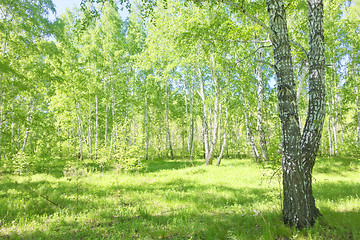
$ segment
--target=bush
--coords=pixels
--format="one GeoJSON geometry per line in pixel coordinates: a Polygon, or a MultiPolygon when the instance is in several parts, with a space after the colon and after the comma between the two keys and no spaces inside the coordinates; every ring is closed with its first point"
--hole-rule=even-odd
{"type": "Polygon", "coordinates": [[[18,175],[22,175],[25,173],[29,173],[30,171],[30,169],[33,165],[32,161],[31,163],[31,159],[28,155],[21,151],[20,151],[13,157],[12,162],[10,169],[11,168],[14,174],[18,175]]]}

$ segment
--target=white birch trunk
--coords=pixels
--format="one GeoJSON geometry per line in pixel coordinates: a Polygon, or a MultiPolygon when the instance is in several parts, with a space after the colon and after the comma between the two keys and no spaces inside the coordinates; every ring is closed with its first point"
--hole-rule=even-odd
{"type": "Polygon", "coordinates": [[[203,137],[204,151],[204,155],[205,161],[208,157],[209,150],[208,139],[208,132],[207,115],[206,111],[207,113],[205,98],[204,88],[204,84],[200,68],[197,68],[199,78],[200,82],[200,90],[199,94],[202,102],[202,113],[203,111],[202,120],[202,127],[203,137]]]}
{"type": "Polygon", "coordinates": [[[97,159],[97,155],[98,139],[98,102],[97,95],[95,95],[95,109],[96,113],[95,111],[96,116],[94,117],[96,117],[95,122],[95,144],[94,148],[95,154],[95,160],[97,159]]]}
{"type": "Polygon", "coordinates": [[[359,98],[359,90],[357,85],[355,88],[355,94],[356,110],[356,120],[357,124],[356,129],[356,137],[357,145],[360,146],[360,115],[359,98]]]}
{"type": "MultiPolygon", "coordinates": [[[[263,124],[263,106],[264,90],[262,74],[262,67],[261,63],[257,63],[256,68],[256,73],[255,73],[258,84],[258,89],[257,93],[258,95],[257,116],[257,127],[259,139],[259,142],[262,155],[262,159],[265,161],[268,161],[268,156],[267,147],[264,129],[263,124]]],[[[261,59],[262,55],[262,51],[259,49],[256,54],[256,59],[261,59]]],[[[258,48],[257,39],[255,39],[255,47],[258,48]]]]}
{"type": "Polygon", "coordinates": [[[222,157],[223,157],[225,147],[226,147],[227,136],[226,132],[228,119],[228,109],[226,106],[226,116],[224,125],[223,129],[224,127],[223,134],[223,144],[222,142],[220,153],[217,161],[217,165],[220,165],[222,157]]]}

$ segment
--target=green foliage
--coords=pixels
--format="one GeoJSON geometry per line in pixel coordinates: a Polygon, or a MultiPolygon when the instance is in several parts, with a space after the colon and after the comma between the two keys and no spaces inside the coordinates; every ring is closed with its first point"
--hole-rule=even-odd
{"type": "Polygon", "coordinates": [[[21,151],[15,155],[11,161],[12,161],[10,168],[13,169],[14,174],[18,175],[22,175],[26,173],[29,173],[30,169],[31,165],[32,167],[31,159],[28,155],[21,151]]]}

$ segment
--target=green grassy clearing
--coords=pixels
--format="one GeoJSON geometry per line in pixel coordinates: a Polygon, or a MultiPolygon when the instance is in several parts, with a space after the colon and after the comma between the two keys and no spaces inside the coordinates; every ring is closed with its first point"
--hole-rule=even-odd
{"type": "Polygon", "coordinates": [[[207,167],[199,160],[194,162],[195,166],[191,167],[182,160],[145,162],[147,168],[141,173],[124,173],[114,170],[100,172],[89,166],[81,171],[68,171],[64,177],[65,162],[51,162],[51,167],[39,167],[37,172],[16,176],[3,173],[0,177],[0,238],[21,239],[203,239],[360,239],[360,177],[360,161],[355,159],[337,158],[319,158],[315,167],[314,178],[314,194],[319,208],[323,215],[312,229],[296,230],[285,226],[281,221],[281,205],[278,176],[270,179],[274,172],[271,168],[264,167],[247,159],[225,159],[220,167],[213,166],[207,167]]]}

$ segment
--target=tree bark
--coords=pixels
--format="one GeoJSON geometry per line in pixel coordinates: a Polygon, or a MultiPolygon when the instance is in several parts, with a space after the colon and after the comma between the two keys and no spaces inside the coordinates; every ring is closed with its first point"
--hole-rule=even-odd
{"type": "MultiPolygon", "coordinates": [[[[305,177],[305,190],[306,212],[305,218],[306,220],[306,225],[313,225],[317,217],[321,216],[320,212],[315,205],[315,200],[312,193],[312,170],[314,166],[317,153],[320,145],[325,115],[325,108],[326,104],[325,95],[325,49],[323,23],[323,17],[324,13],[322,0],[308,0],[308,7],[309,31],[309,100],[307,117],[301,141],[303,168],[305,177]]],[[[303,223],[300,227],[304,227],[303,223]]]]}
{"type": "Polygon", "coordinates": [[[284,223],[299,228],[313,225],[316,218],[321,214],[315,205],[315,200],[312,194],[312,171],[315,161],[316,154],[320,144],[322,130],[325,112],[325,96],[324,73],[325,58],[324,56],[323,17],[323,5],[322,0],[308,0],[310,48],[309,55],[309,104],[307,117],[302,137],[300,130],[295,87],[292,59],[287,27],[286,16],[283,2],[280,0],[267,0],[268,11],[270,23],[270,28],[275,36],[271,35],[271,40],[273,45],[275,68],[277,79],[277,88],[279,111],[279,115],[281,122],[283,138],[282,142],[283,150],[282,162],[283,174],[283,191],[284,195],[283,214],[284,223]]]}

